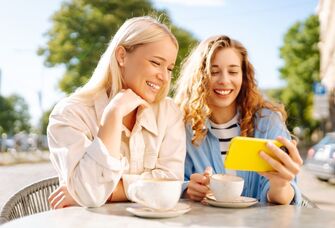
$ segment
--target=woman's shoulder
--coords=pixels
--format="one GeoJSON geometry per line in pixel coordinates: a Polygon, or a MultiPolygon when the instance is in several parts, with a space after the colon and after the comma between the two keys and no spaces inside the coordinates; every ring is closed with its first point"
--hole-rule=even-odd
{"type": "Polygon", "coordinates": [[[287,129],[286,125],[282,117],[281,113],[267,108],[263,108],[256,116],[255,127],[255,137],[262,138],[275,138],[280,135],[285,137],[290,138],[290,134],[287,129]]]}
{"type": "Polygon", "coordinates": [[[56,104],[51,113],[51,115],[61,115],[65,113],[74,112],[81,112],[92,107],[94,104],[93,99],[84,100],[72,95],[69,96],[62,99],[56,104]]]}
{"type": "Polygon", "coordinates": [[[256,114],[256,120],[259,121],[265,122],[272,121],[279,121],[283,122],[282,114],[278,111],[275,111],[268,108],[261,108],[256,114]]]}

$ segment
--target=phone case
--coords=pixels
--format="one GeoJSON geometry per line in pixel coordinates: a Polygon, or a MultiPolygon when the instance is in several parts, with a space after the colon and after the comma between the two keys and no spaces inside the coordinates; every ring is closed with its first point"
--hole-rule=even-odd
{"type": "Polygon", "coordinates": [[[231,140],[227,155],[224,162],[225,168],[230,169],[236,170],[253,171],[261,172],[268,171],[272,171],[273,169],[264,159],[260,157],[259,152],[263,151],[268,154],[275,159],[277,159],[273,152],[269,150],[266,146],[266,142],[271,142],[277,146],[285,150],[282,144],[276,140],[263,139],[248,137],[237,136],[239,137],[235,137],[231,140]]]}

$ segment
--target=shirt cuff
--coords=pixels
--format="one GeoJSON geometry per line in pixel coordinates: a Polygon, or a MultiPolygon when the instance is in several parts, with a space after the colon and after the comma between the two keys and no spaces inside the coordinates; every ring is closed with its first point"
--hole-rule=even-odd
{"type": "Polygon", "coordinates": [[[262,203],[268,203],[267,194],[269,190],[270,184],[268,180],[265,184],[266,185],[262,188],[259,201],[262,203]]]}
{"type": "Polygon", "coordinates": [[[181,196],[182,196],[185,190],[186,190],[188,186],[190,181],[184,181],[182,185],[181,196]]]}
{"type": "MultiPolygon", "coordinates": [[[[295,181],[291,181],[291,183],[290,183],[294,190],[294,197],[290,203],[292,205],[300,205],[302,200],[302,197],[301,192],[295,181]]],[[[267,198],[267,194],[269,190],[270,184],[271,183],[267,182],[261,192],[260,198],[260,202],[262,203],[266,203],[268,202],[267,198]]]]}
{"type": "Polygon", "coordinates": [[[293,199],[290,204],[293,205],[300,205],[302,201],[302,195],[300,190],[296,182],[295,181],[291,181],[291,186],[293,187],[294,191],[295,194],[293,199]]]}

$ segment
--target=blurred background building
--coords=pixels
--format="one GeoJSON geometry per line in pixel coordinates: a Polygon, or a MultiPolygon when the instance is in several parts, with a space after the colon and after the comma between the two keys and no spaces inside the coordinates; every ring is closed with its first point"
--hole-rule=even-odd
{"type": "Polygon", "coordinates": [[[320,62],[320,75],[323,85],[326,86],[329,93],[329,118],[332,130],[334,131],[335,127],[335,1],[331,0],[320,0],[319,3],[317,12],[318,12],[320,23],[320,62]]]}

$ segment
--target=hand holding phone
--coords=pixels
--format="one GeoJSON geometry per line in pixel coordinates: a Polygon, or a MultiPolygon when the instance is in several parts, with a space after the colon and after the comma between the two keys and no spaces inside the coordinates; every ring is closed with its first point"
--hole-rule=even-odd
{"type": "Polygon", "coordinates": [[[288,153],[288,149],[282,145],[279,141],[275,140],[246,137],[239,136],[235,137],[231,140],[227,155],[224,162],[225,168],[230,169],[236,170],[253,171],[259,172],[272,171],[273,169],[264,159],[260,157],[259,152],[263,151],[273,158],[278,160],[274,153],[265,145],[270,142],[277,146],[287,153],[288,153]]]}

